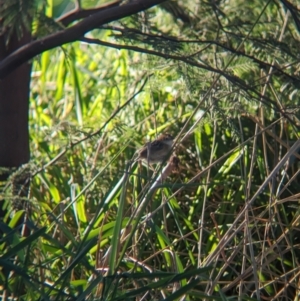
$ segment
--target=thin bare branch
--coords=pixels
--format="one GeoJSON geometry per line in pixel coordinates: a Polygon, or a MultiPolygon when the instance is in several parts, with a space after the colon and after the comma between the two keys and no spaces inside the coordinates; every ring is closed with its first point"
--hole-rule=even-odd
{"type": "Polygon", "coordinates": [[[56,20],[66,27],[71,23],[77,20],[79,20],[90,16],[95,14],[96,13],[109,9],[113,7],[120,6],[120,5],[122,1],[120,0],[116,0],[109,3],[106,3],[94,8],[90,9],[82,9],[81,7],[77,7],[73,10],[62,16],[56,20]]]}

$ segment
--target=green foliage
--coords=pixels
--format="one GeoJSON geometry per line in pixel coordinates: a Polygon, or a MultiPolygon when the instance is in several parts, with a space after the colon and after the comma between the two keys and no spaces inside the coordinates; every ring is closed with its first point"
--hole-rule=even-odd
{"type": "MultiPolygon", "coordinates": [[[[15,212],[10,208],[11,220],[7,217],[0,225],[3,235],[1,240],[0,281],[6,294],[28,300],[258,300],[271,299],[296,300],[299,290],[299,211],[293,207],[299,205],[298,155],[289,153],[289,163],[281,161],[299,136],[299,63],[298,54],[299,34],[285,7],[278,1],[233,1],[178,1],[177,14],[168,7],[158,7],[91,32],[95,43],[78,42],[45,52],[34,61],[31,84],[30,123],[32,158],[30,164],[32,175],[30,194],[23,209],[15,212]],[[127,164],[137,149],[146,142],[153,139],[161,132],[170,132],[179,138],[175,153],[180,160],[179,171],[174,170],[164,181],[157,183],[161,172],[159,167],[154,171],[147,167],[127,164]],[[26,228],[27,236],[22,237],[18,222],[25,214],[27,218],[26,228]],[[118,45],[114,48],[101,45],[103,41],[118,45]],[[180,8],[190,17],[188,21],[180,14],[180,8]]],[[[4,193],[13,200],[14,196],[8,184],[4,193]]]]}
{"type": "Polygon", "coordinates": [[[29,0],[25,1],[17,0],[10,1],[2,1],[0,9],[0,15],[2,30],[1,29],[3,35],[4,33],[7,43],[15,31],[20,39],[23,36],[24,30],[29,31],[31,30],[31,25],[34,18],[44,5],[45,1],[43,0],[29,0]]]}

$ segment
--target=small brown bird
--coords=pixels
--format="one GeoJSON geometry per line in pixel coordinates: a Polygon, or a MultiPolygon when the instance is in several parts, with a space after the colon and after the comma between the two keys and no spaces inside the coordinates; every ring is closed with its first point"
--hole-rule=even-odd
{"type": "Polygon", "coordinates": [[[136,161],[141,160],[143,160],[151,164],[156,163],[160,163],[166,160],[172,148],[173,141],[173,137],[169,134],[161,134],[157,139],[151,142],[146,143],[137,153],[138,157],[137,157],[136,161]]]}

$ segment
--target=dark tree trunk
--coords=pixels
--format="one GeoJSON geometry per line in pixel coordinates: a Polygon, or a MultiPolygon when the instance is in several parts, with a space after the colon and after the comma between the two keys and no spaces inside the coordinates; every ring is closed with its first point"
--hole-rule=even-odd
{"type": "MultiPolygon", "coordinates": [[[[31,63],[29,62],[23,64],[0,81],[0,167],[18,167],[29,161],[30,156],[29,143],[28,120],[29,98],[31,63]]],[[[0,36],[0,61],[2,60],[12,52],[21,46],[31,41],[31,33],[25,30],[24,30],[22,38],[18,39],[17,34],[14,34],[6,46],[4,36],[0,36]]],[[[1,180],[5,180],[9,174],[2,174],[0,177],[1,180]]]]}
{"type": "MultiPolygon", "coordinates": [[[[3,78],[0,82],[0,181],[6,181],[12,172],[23,164],[28,162],[30,157],[28,119],[30,83],[31,67],[31,62],[26,62],[3,78]],[[4,172],[2,168],[7,168],[4,172]]],[[[30,175],[28,171],[24,170],[17,173],[11,180],[11,192],[14,198],[7,201],[12,201],[11,206],[16,209],[24,208],[23,198],[27,197],[29,189],[29,183],[30,175]]],[[[6,45],[4,36],[0,36],[0,61],[2,60],[19,47],[31,41],[31,33],[24,29],[22,37],[18,39],[17,33],[13,35],[6,45]]],[[[0,218],[6,216],[8,207],[4,210],[3,206],[3,199],[0,203],[0,218]]],[[[23,224],[24,215],[18,222],[23,224]]],[[[24,227],[23,232],[28,232],[24,227]]]]}

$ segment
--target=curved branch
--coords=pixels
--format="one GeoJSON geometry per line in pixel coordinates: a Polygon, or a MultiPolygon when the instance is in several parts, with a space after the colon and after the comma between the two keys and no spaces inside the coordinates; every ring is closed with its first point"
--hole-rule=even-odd
{"type": "Polygon", "coordinates": [[[2,79],[15,69],[27,61],[47,50],[49,50],[64,44],[76,41],[84,36],[88,32],[95,28],[112,21],[114,21],[139,12],[161,3],[166,0],[135,0],[137,1],[130,2],[121,6],[111,8],[107,10],[102,10],[86,18],[73,26],[27,44],[21,47],[12,53],[0,62],[0,79],[2,79]]]}

